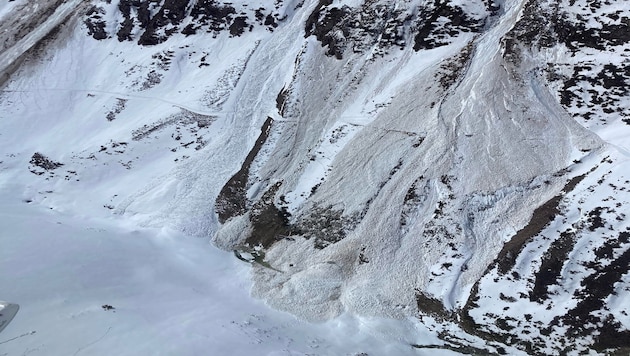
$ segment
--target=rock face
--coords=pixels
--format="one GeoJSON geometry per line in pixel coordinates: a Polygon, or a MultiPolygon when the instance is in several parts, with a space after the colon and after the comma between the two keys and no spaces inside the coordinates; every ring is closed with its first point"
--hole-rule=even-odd
{"type": "MultiPolygon", "coordinates": [[[[253,30],[254,26],[261,26],[272,32],[276,28],[279,15],[277,11],[281,2],[277,3],[268,11],[263,7],[251,8],[245,3],[240,6],[234,7],[234,3],[209,0],[192,1],[188,0],[124,0],[118,2],[117,9],[122,17],[117,19],[113,30],[119,41],[136,41],[140,45],[154,45],[164,42],[172,35],[176,33],[191,35],[201,32],[212,34],[215,38],[223,31],[229,32],[231,36],[240,36],[253,30]]],[[[104,39],[111,35],[105,30],[106,22],[103,18],[105,14],[104,6],[93,5],[88,11],[85,22],[88,29],[88,34],[97,40],[104,39]]]]}
{"type": "MultiPolygon", "coordinates": [[[[6,78],[0,101],[5,114],[42,121],[42,130],[76,124],[86,115],[99,122],[99,141],[79,140],[75,146],[53,150],[27,147],[23,161],[38,154],[69,175],[33,175],[39,184],[56,184],[55,190],[84,189],[75,177],[99,183],[87,173],[105,165],[122,165],[124,178],[151,172],[151,182],[109,187],[118,194],[98,197],[111,212],[136,219],[142,224],[175,227],[193,235],[212,236],[215,245],[252,257],[253,293],[273,306],[311,320],[326,320],[346,311],[363,315],[419,318],[445,341],[442,347],[462,352],[512,354],[563,354],[586,351],[602,353],[630,351],[630,225],[627,219],[630,145],[624,139],[630,130],[630,6],[624,2],[580,0],[459,1],[455,0],[333,0],[282,1],[94,0],[70,12],[63,12],[70,2],[57,1],[48,12],[67,14],[24,24],[4,39],[3,72],[6,78]],[[58,126],[43,121],[35,107],[13,105],[19,92],[22,103],[38,102],[36,75],[73,90],[47,92],[58,126]],[[29,36],[55,30],[49,41],[31,41],[29,36]],[[80,74],[48,78],[50,70],[80,74]],[[73,112],[55,103],[72,100],[73,112]],[[76,58],[68,65],[56,58],[76,58]]],[[[17,1],[13,11],[29,5],[17,1]]]]}

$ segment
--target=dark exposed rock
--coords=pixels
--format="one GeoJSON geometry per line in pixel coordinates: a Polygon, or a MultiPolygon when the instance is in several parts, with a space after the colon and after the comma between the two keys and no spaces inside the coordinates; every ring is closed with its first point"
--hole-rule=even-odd
{"type": "Polygon", "coordinates": [[[252,205],[250,219],[252,231],[246,242],[249,246],[260,246],[267,248],[277,241],[293,234],[300,234],[300,231],[290,224],[289,219],[291,215],[284,208],[279,208],[275,205],[274,200],[276,194],[281,185],[281,181],[270,187],[257,202],[252,205]]]}
{"type": "Polygon", "coordinates": [[[569,336],[583,337],[589,335],[595,335],[595,349],[602,350],[609,348],[630,347],[630,331],[622,329],[619,323],[611,315],[606,315],[602,318],[592,312],[604,309],[604,300],[614,292],[615,284],[630,270],[630,250],[627,250],[605,267],[599,266],[595,272],[581,282],[583,289],[577,291],[575,296],[579,301],[576,307],[570,310],[562,317],[554,319],[553,325],[561,321],[568,326],[568,332],[569,336]],[[593,333],[596,329],[599,333],[593,333]]]}
{"type": "Polygon", "coordinates": [[[319,2],[312,13],[310,14],[305,23],[305,36],[307,37],[314,34],[316,26],[318,26],[323,13],[325,7],[332,4],[332,0],[319,0],[319,2]]]}
{"type": "Polygon", "coordinates": [[[195,20],[196,28],[207,28],[206,32],[214,33],[218,33],[227,29],[233,18],[236,13],[236,9],[232,6],[228,4],[218,4],[212,0],[202,0],[196,2],[195,6],[192,8],[190,16],[195,20]]]}
{"type": "Polygon", "coordinates": [[[444,73],[439,79],[439,84],[443,89],[447,89],[451,87],[458,79],[465,70],[468,64],[474,50],[471,42],[466,46],[462,49],[458,55],[451,58],[443,64],[442,64],[440,69],[444,73]]]}
{"type": "Polygon", "coordinates": [[[158,30],[163,28],[168,25],[171,25],[175,27],[171,31],[175,31],[177,27],[186,16],[186,9],[190,0],[165,0],[164,3],[157,13],[152,17],[150,17],[144,26],[145,31],[139,38],[138,43],[142,45],[154,45],[165,41],[168,37],[169,34],[167,30],[164,34],[158,34],[158,30]]]}
{"type": "Polygon", "coordinates": [[[93,6],[86,12],[86,18],[84,22],[88,29],[88,35],[92,36],[95,40],[101,40],[107,38],[108,36],[107,32],[105,31],[106,23],[101,16],[105,14],[105,10],[102,8],[93,6]]]}
{"type": "Polygon", "coordinates": [[[461,7],[454,5],[450,5],[447,1],[439,0],[435,0],[433,4],[426,6],[421,9],[418,18],[418,29],[414,39],[414,50],[430,49],[446,45],[450,43],[450,37],[454,37],[461,32],[479,32],[482,28],[484,23],[484,19],[474,19],[464,12],[461,7]]]}
{"type": "Polygon", "coordinates": [[[29,162],[31,166],[29,166],[29,171],[34,174],[38,175],[42,175],[48,171],[52,177],[54,175],[53,171],[64,165],[59,162],[55,162],[44,155],[38,152],[34,153],[29,162]]]}
{"type": "MultiPolygon", "coordinates": [[[[613,51],[630,42],[630,18],[615,7],[600,1],[586,1],[586,8],[571,0],[568,4],[547,0],[529,0],[525,6],[520,19],[503,39],[504,57],[510,62],[518,65],[522,56],[521,51],[538,50],[563,44],[572,54],[587,48],[598,51],[613,51]]],[[[548,79],[552,81],[562,81],[558,95],[561,103],[574,118],[587,123],[597,117],[598,123],[605,124],[616,120],[620,116],[624,122],[630,123],[628,116],[624,115],[626,104],[622,98],[627,98],[630,81],[630,69],[615,63],[602,63],[601,58],[592,58],[592,62],[587,59],[577,64],[566,64],[550,63],[547,69],[548,79]],[[573,74],[566,76],[567,71],[573,74]]]]}
{"type": "Polygon", "coordinates": [[[528,0],[523,9],[521,17],[507,34],[502,38],[502,45],[504,48],[503,56],[509,62],[516,64],[520,63],[523,48],[533,48],[550,47],[558,42],[551,25],[556,21],[557,16],[557,4],[540,4],[541,0],[528,0]]]}
{"type": "MultiPolygon", "coordinates": [[[[246,192],[246,186],[249,175],[249,171],[251,164],[265,142],[268,136],[270,128],[273,122],[272,118],[267,118],[261,129],[261,133],[253,147],[250,151],[242,165],[240,170],[232,176],[224,186],[218,196],[215,202],[215,208],[221,223],[225,222],[229,219],[236,216],[244,214],[246,210],[247,201],[246,192]]],[[[271,205],[265,204],[269,209],[271,209],[271,205]]],[[[260,210],[263,210],[261,206],[260,210]]]]}
{"type": "Polygon", "coordinates": [[[146,28],[150,20],[150,15],[149,6],[151,2],[157,2],[154,0],[119,0],[118,8],[123,17],[123,20],[119,27],[117,34],[118,40],[121,41],[132,40],[131,34],[134,28],[134,20],[137,20],[141,28],[146,28]],[[132,9],[134,10],[135,18],[132,15],[132,9]]]}
{"type": "Polygon", "coordinates": [[[565,230],[556,241],[554,241],[548,250],[544,255],[539,269],[535,274],[535,280],[534,285],[529,295],[530,300],[541,303],[548,298],[548,290],[549,286],[555,283],[560,276],[561,271],[570,252],[572,251],[575,244],[575,234],[565,230]]]}
{"type": "Polygon", "coordinates": [[[416,299],[418,310],[427,315],[440,319],[450,319],[454,318],[454,314],[446,309],[441,301],[428,295],[420,290],[416,289],[416,299]]]}
{"type": "Polygon", "coordinates": [[[40,153],[36,152],[37,153],[34,153],[29,162],[31,165],[39,167],[47,171],[53,170],[63,166],[63,164],[52,160],[40,153]]]}
{"type": "Polygon", "coordinates": [[[278,94],[276,100],[276,107],[281,116],[283,116],[285,112],[285,106],[287,102],[289,94],[288,88],[284,87],[283,88],[278,94]]]}
{"type": "Polygon", "coordinates": [[[574,188],[585,176],[581,175],[573,178],[566,184],[562,193],[552,198],[534,210],[532,217],[529,223],[516,233],[504,246],[495,261],[499,274],[506,274],[513,268],[517,258],[523,248],[531,239],[542,231],[560,212],[558,206],[563,196],[574,188]]]}
{"type": "Polygon", "coordinates": [[[106,114],[106,118],[108,121],[112,121],[116,119],[117,115],[121,113],[125,108],[128,100],[127,99],[123,99],[117,98],[116,103],[112,109],[106,114]]]}
{"type": "MultiPolygon", "coordinates": [[[[321,42],[322,46],[327,48],[326,54],[341,60],[345,51],[349,49],[358,53],[376,48],[375,54],[387,53],[388,49],[395,46],[403,48],[413,38],[415,50],[429,49],[450,44],[453,38],[464,32],[477,32],[481,30],[485,22],[485,18],[476,18],[466,13],[462,8],[447,1],[438,0],[421,8],[416,16],[404,10],[374,2],[367,2],[356,8],[345,6],[334,6],[330,0],[321,0],[306,21],[305,32],[306,37],[313,35],[321,42]]],[[[495,5],[488,7],[495,9],[495,5]]]]}
{"type": "MultiPolygon", "coordinates": [[[[413,39],[415,50],[434,48],[451,43],[450,39],[462,32],[478,32],[485,23],[485,15],[496,13],[499,8],[493,1],[486,0],[487,13],[480,18],[467,13],[460,6],[451,4],[449,0],[437,0],[430,4],[423,6],[417,14],[390,4],[369,1],[355,8],[347,6],[334,6],[331,0],[321,0],[307,19],[305,25],[305,36],[314,35],[327,50],[328,55],[341,59],[344,52],[349,49],[359,53],[372,48],[376,54],[385,54],[390,47],[403,47],[413,39]]],[[[257,26],[264,26],[270,31],[274,30],[284,18],[275,13],[264,8],[250,9],[244,7],[238,10],[233,3],[210,0],[201,0],[193,2],[189,0],[120,0],[117,7],[122,17],[117,27],[116,37],[121,41],[137,40],[140,45],[153,45],[164,42],[174,33],[181,33],[188,36],[203,31],[211,33],[216,36],[222,32],[229,32],[231,36],[240,36],[257,26]],[[188,16],[191,21],[182,28],[179,27],[188,16]]],[[[99,40],[107,37],[105,30],[107,24],[95,16],[93,12],[86,16],[85,22],[90,35],[99,40]]]]}
{"type": "Polygon", "coordinates": [[[237,16],[229,27],[229,31],[232,36],[239,36],[243,34],[245,30],[249,26],[247,22],[247,17],[243,16],[237,16]]]}
{"type": "MultiPolygon", "coordinates": [[[[148,46],[162,43],[174,34],[179,33],[189,36],[195,34],[200,31],[210,33],[217,36],[224,31],[234,37],[243,35],[246,31],[252,31],[255,25],[266,27],[270,31],[276,28],[283,19],[274,12],[268,12],[263,8],[250,10],[245,4],[241,9],[236,9],[232,3],[212,0],[200,0],[196,1],[184,0],[119,0],[118,7],[121,17],[117,26],[116,35],[119,41],[132,41],[137,40],[138,44],[148,46]]],[[[103,12],[99,7],[87,12],[84,21],[88,29],[88,34],[96,39],[104,39],[108,36],[104,29],[109,25],[102,19],[103,12]]]]}
{"type": "Polygon", "coordinates": [[[336,7],[328,8],[327,6],[333,3],[331,0],[321,0],[316,8],[306,21],[305,30],[305,36],[315,35],[321,43],[323,47],[328,47],[327,54],[335,57],[340,60],[344,51],[342,40],[333,30],[340,29],[342,33],[345,28],[347,35],[348,29],[343,23],[349,20],[350,9],[348,7],[340,8],[336,7]]]}
{"type": "Polygon", "coordinates": [[[357,225],[352,217],[344,216],[343,211],[329,206],[327,207],[316,207],[311,210],[308,215],[302,217],[296,225],[306,239],[312,239],[316,249],[322,249],[343,240],[346,236],[348,231],[350,231],[357,225]]]}
{"type": "Polygon", "coordinates": [[[274,28],[278,26],[274,17],[270,14],[268,14],[265,18],[264,25],[266,26],[270,26],[274,28]]]}
{"type": "Polygon", "coordinates": [[[563,43],[571,50],[576,51],[582,48],[587,47],[603,50],[611,46],[618,46],[630,42],[630,18],[624,17],[620,24],[608,24],[598,21],[601,25],[600,28],[587,26],[586,21],[578,22],[568,19],[566,14],[560,14],[554,16],[553,28],[559,42],[563,43]]]}
{"type": "MultiPolygon", "coordinates": [[[[630,94],[630,67],[620,67],[613,64],[605,64],[601,69],[594,74],[594,68],[589,65],[578,65],[573,67],[573,75],[563,79],[563,85],[559,93],[561,104],[567,107],[582,108],[584,109],[596,106],[602,110],[605,114],[620,113],[624,111],[623,103],[620,100],[630,94]],[[592,90],[584,91],[585,86],[595,88],[599,87],[606,90],[592,90]]],[[[594,113],[587,113],[591,115],[581,115],[587,122],[594,113]]]]}

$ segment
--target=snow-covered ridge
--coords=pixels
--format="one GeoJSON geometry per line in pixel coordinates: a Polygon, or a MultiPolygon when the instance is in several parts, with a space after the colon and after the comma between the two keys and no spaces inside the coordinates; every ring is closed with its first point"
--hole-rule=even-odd
{"type": "MultiPolygon", "coordinates": [[[[72,214],[112,218],[144,226],[173,228],[195,236],[202,236],[252,262],[253,293],[275,307],[309,320],[327,320],[344,313],[420,319],[442,337],[445,348],[482,352],[546,354],[568,352],[568,347],[602,353],[628,347],[628,285],[626,224],[628,134],[628,6],[620,2],[578,1],[272,1],[120,1],[93,1],[67,13],[68,1],[51,4],[50,16],[37,22],[42,34],[54,27],[58,30],[32,52],[34,37],[5,41],[5,80],[0,95],[0,183],[18,182],[24,201],[72,214]]],[[[18,0],[0,8],[0,17],[29,7],[18,0]]]]}

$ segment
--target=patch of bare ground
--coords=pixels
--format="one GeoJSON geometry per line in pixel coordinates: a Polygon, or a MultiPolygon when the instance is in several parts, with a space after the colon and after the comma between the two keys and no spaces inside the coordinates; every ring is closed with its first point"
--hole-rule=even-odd
{"type": "Polygon", "coordinates": [[[284,116],[285,112],[285,106],[287,102],[290,93],[288,88],[284,87],[283,88],[278,94],[276,100],[276,107],[278,111],[278,113],[282,116],[284,116]]]}
{"type": "Polygon", "coordinates": [[[470,41],[457,55],[450,58],[450,59],[440,66],[440,70],[444,71],[439,79],[439,84],[443,89],[447,89],[456,83],[469,64],[472,54],[474,50],[473,45],[473,41],[470,41]]]}
{"type": "Polygon", "coordinates": [[[460,326],[465,331],[469,334],[480,337],[488,342],[488,346],[492,347],[493,351],[489,348],[485,349],[471,346],[467,341],[459,338],[445,331],[439,333],[438,337],[447,343],[443,345],[412,345],[414,348],[445,349],[464,354],[479,355],[502,355],[507,353],[501,345],[507,344],[507,336],[499,334],[493,334],[482,331],[480,327],[474,321],[471,317],[463,313],[446,309],[441,301],[428,295],[420,290],[416,289],[416,300],[418,309],[423,315],[427,315],[443,322],[450,322],[460,326]]]}
{"type": "MultiPolygon", "coordinates": [[[[295,234],[301,234],[298,228],[289,222],[290,215],[285,207],[278,208],[274,202],[278,190],[283,182],[276,182],[265,191],[260,199],[253,203],[249,209],[250,215],[251,232],[245,241],[245,245],[251,248],[257,247],[268,248],[274,243],[279,240],[295,234]]],[[[273,119],[269,116],[261,128],[261,133],[245,159],[239,171],[231,177],[221,190],[215,202],[215,209],[222,224],[231,218],[245,214],[248,209],[247,189],[246,185],[249,177],[251,164],[268,138],[273,119]]],[[[264,250],[256,250],[253,254],[256,262],[270,268],[264,261],[264,250]]]]}
{"type": "Polygon", "coordinates": [[[116,102],[113,108],[106,114],[106,118],[108,121],[112,121],[116,119],[116,116],[122,112],[126,107],[126,102],[127,104],[128,99],[116,98],[116,102]]]}
{"type": "MultiPolygon", "coordinates": [[[[453,322],[458,324],[466,333],[482,338],[490,344],[495,342],[516,347],[532,355],[544,355],[548,353],[548,342],[545,338],[556,337],[561,346],[556,346],[554,350],[560,354],[576,351],[574,341],[588,338],[592,339],[588,347],[592,350],[612,355],[626,355],[630,347],[630,331],[607,309],[606,300],[615,294],[615,287],[630,270],[630,233],[627,229],[614,236],[608,236],[602,245],[593,250],[597,259],[583,264],[590,274],[581,280],[581,286],[572,297],[578,303],[564,314],[556,316],[548,325],[538,322],[531,323],[531,315],[525,314],[523,321],[494,314],[484,314],[494,320],[494,325],[479,324],[468,312],[479,307],[478,302],[482,296],[479,280],[473,287],[466,303],[453,318],[441,311],[439,301],[422,298],[423,310],[427,314],[436,316],[445,315],[453,322]],[[514,333],[514,327],[524,324],[539,330],[541,337],[528,338],[514,333]]],[[[610,231],[605,227],[609,226],[601,212],[614,213],[614,210],[598,207],[586,214],[587,220],[573,225],[553,241],[542,257],[540,269],[533,272],[532,286],[529,292],[529,300],[540,303],[551,299],[550,286],[557,284],[569,255],[574,249],[580,232],[591,233],[596,230],[610,231]]],[[[493,265],[489,266],[484,276],[494,270],[501,274],[507,273],[513,268],[517,256],[548,224],[554,217],[553,212],[559,213],[558,202],[584,178],[586,174],[572,178],[560,193],[535,211],[531,222],[515,236],[493,265]],[[506,252],[512,252],[511,257],[506,252]]],[[[505,302],[514,302],[515,298],[501,294],[501,300],[505,302]]],[[[513,271],[509,278],[520,279],[520,275],[513,271]]],[[[528,298],[526,294],[521,293],[521,298],[528,298]]]]}
{"type": "MultiPolygon", "coordinates": [[[[515,234],[513,238],[501,250],[494,263],[489,266],[484,274],[486,275],[496,268],[497,272],[502,276],[512,270],[516,262],[517,257],[528,243],[555,219],[560,212],[559,205],[563,197],[574,189],[585,177],[588,173],[582,175],[574,177],[567,182],[561,192],[543,204],[535,210],[529,223],[515,234]]],[[[511,332],[512,327],[507,319],[502,319],[497,315],[493,316],[496,320],[495,326],[506,332],[490,332],[476,322],[469,312],[480,306],[476,303],[481,299],[479,288],[480,278],[473,286],[469,297],[465,305],[459,310],[457,324],[466,332],[490,342],[496,342],[506,345],[513,345],[533,355],[543,354],[537,342],[544,343],[544,340],[530,341],[524,340],[511,332]]],[[[575,236],[571,232],[565,231],[551,246],[544,256],[541,269],[535,275],[536,277],[533,288],[530,293],[530,300],[539,302],[548,298],[548,286],[556,281],[568,255],[575,245],[575,236]]],[[[517,279],[522,278],[514,271],[511,276],[517,279]]],[[[600,310],[599,306],[588,311],[600,310]]]]}
{"type": "Polygon", "coordinates": [[[278,240],[294,234],[301,234],[298,230],[289,223],[290,214],[284,209],[279,209],[274,203],[274,198],[282,183],[278,182],[270,187],[263,195],[261,199],[254,204],[251,209],[250,221],[252,226],[252,231],[250,235],[246,240],[246,244],[250,246],[261,246],[265,248],[269,247],[278,240]]]}
{"type": "Polygon", "coordinates": [[[272,118],[268,117],[261,128],[261,132],[253,147],[248,154],[240,168],[228,181],[221,190],[215,202],[215,207],[220,223],[224,223],[230,218],[244,214],[247,206],[246,187],[247,182],[251,165],[253,161],[268,138],[270,128],[273,122],[272,118]]]}
{"type": "Polygon", "coordinates": [[[40,153],[36,152],[37,153],[34,153],[29,163],[33,165],[41,168],[45,170],[53,170],[62,166],[63,166],[63,164],[58,162],[53,161],[44,155],[40,153]]]}
{"type": "Polygon", "coordinates": [[[485,356],[502,355],[506,353],[500,353],[490,352],[489,350],[485,349],[476,348],[471,346],[463,345],[452,345],[448,344],[440,345],[426,345],[412,344],[411,347],[418,349],[438,349],[449,350],[460,354],[471,355],[487,355],[485,356]]]}
{"type": "Polygon", "coordinates": [[[532,217],[529,223],[519,231],[506,243],[495,261],[495,263],[500,274],[505,274],[513,268],[517,258],[523,248],[531,239],[542,231],[560,212],[558,207],[563,195],[557,195],[552,198],[539,207],[534,210],[532,217]]]}
{"type": "Polygon", "coordinates": [[[571,191],[577,184],[585,178],[585,174],[573,178],[566,184],[561,193],[555,196],[534,210],[532,217],[529,223],[516,233],[504,246],[495,260],[494,264],[500,274],[504,274],[511,270],[514,266],[517,258],[526,244],[531,242],[532,238],[540,233],[560,212],[558,206],[564,195],[571,191]]]}
{"type": "MultiPolygon", "coordinates": [[[[605,299],[611,295],[615,295],[615,285],[630,269],[630,249],[628,249],[604,267],[598,263],[590,265],[595,270],[592,274],[582,280],[581,284],[582,288],[575,292],[574,297],[580,300],[576,306],[564,315],[553,320],[549,327],[561,324],[568,326],[567,334],[572,337],[583,337],[591,334],[594,339],[593,348],[599,351],[610,349],[630,349],[630,331],[626,329],[611,314],[599,316],[594,312],[606,310],[605,299]]],[[[610,243],[620,242],[627,245],[629,236],[628,231],[619,233],[619,238],[610,243]]]]}
{"type": "Polygon", "coordinates": [[[418,309],[423,313],[441,320],[449,320],[455,318],[452,312],[446,309],[441,301],[426,294],[418,289],[416,289],[416,300],[418,309]]]}
{"type": "MultiPolygon", "coordinates": [[[[180,141],[180,127],[186,127],[195,138],[196,136],[198,145],[194,148],[198,150],[204,147],[206,143],[198,132],[202,129],[209,127],[214,121],[216,117],[213,116],[200,114],[180,107],[180,112],[167,118],[155,122],[149,125],[144,125],[141,127],[132,131],[132,141],[139,141],[147,138],[156,133],[161,131],[170,126],[176,126],[175,133],[173,137],[176,141],[180,141]]],[[[187,143],[181,145],[187,147],[196,142],[194,141],[187,143]]],[[[124,102],[117,102],[123,105],[119,109],[121,113],[124,108],[124,102]]]]}
{"type": "Polygon", "coordinates": [[[529,294],[530,300],[541,303],[549,297],[549,293],[548,289],[550,285],[555,284],[568,257],[569,253],[573,250],[576,241],[575,233],[567,231],[560,233],[560,238],[554,241],[543,256],[540,269],[535,274],[535,280],[534,285],[529,294]]]}
{"type": "Polygon", "coordinates": [[[38,175],[42,175],[47,172],[52,176],[54,175],[53,171],[58,168],[64,165],[63,163],[53,161],[46,156],[36,151],[32,156],[29,162],[30,163],[29,170],[32,173],[38,175]]]}

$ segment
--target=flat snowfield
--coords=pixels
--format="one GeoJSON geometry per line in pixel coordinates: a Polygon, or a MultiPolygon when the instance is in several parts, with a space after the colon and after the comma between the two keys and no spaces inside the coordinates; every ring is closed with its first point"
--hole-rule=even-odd
{"type": "Polygon", "coordinates": [[[217,250],[204,239],[187,237],[171,231],[150,229],[136,230],[117,220],[84,220],[25,202],[4,186],[0,191],[0,262],[0,296],[20,305],[20,312],[0,335],[0,355],[314,355],[354,355],[364,351],[374,355],[422,355],[423,351],[412,348],[413,343],[430,343],[434,339],[413,322],[343,316],[325,323],[311,324],[297,320],[291,315],[269,309],[264,303],[249,296],[250,282],[247,277],[249,266],[228,253],[217,250]]]}

